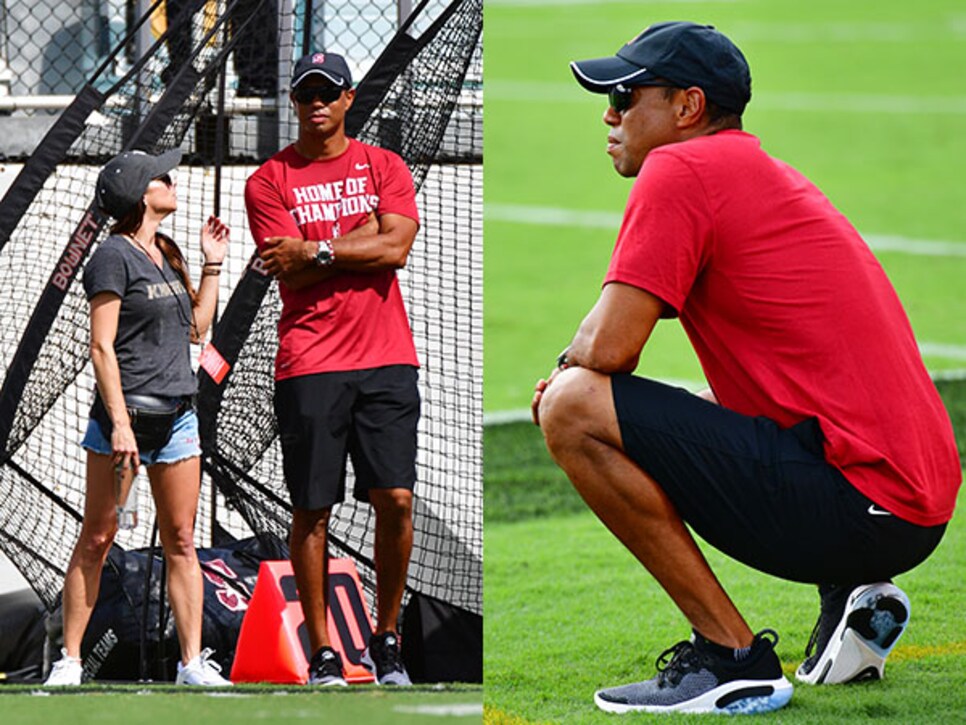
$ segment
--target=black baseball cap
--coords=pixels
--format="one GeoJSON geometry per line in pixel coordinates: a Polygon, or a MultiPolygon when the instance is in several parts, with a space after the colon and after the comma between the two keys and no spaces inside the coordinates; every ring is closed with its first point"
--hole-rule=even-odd
{"type": "Polygon", "coordinates": [[[350,89],[352,85],[351,73],[345,60],[341,55],[325,52],[319,52],[306,55],[299,59],[294,66],[291,88],[295,89],[303,80],[313,75],[321,75],[339,87],[350,89]]]}
{"type": "Polygon", "coordinates": [[[651,25],[617,51],[616,56],[571,62],[570,67],[577,81],[587,90],[597,93],[606,93],[616,86],[646,85],[650,81],[660,78],[682,87],[696,86],[701,88],[708,99],[725,109],[741,114],[751,97],[751,75],[746,59],[733,42],[712,26],[680,21],[670,21],[651,25]]]}
{"type": "Polygon", "coordinates": [[[151,180],[171,171],[181,162],[182,152],[179,147],[156,155],[137,150],[123,152],[109,161],[99,173],[96,185],[95,199],[99,207],[115,218],[120,219],[134,208],[142,198],[151,180]]]}

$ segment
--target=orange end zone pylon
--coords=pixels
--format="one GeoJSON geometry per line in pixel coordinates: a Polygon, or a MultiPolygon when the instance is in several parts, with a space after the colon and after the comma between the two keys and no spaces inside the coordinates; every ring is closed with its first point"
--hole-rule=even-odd
{"type": "MultiPolygon", "coordinates": [[[[312,653],[290,561],[266,561],[261,563],[255,589],[241,627],[230,678],[234,682],[266,682],[284,684],[306,684],[308,663],[312,653]]],[[[347,683],[365,683],[374,681],[373,675],[361,665],[361,656],[374,629],[362,593],[362,588],[355,565],[350,559],[329,559],[329,600],[327,618],[328,634],[333,647],[341,654],[347,683]]]]}

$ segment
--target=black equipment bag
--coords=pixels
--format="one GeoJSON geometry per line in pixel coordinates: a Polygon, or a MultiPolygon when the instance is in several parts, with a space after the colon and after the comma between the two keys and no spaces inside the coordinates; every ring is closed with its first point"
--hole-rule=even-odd
{"type": "Polygon", "coordinates": [[[407,670],[413,682],[463,682],[483,683],[483,624],[481,616],[426,595],[414,593],[405,607],[401,636],[402,656],[407,670]]]}
{"type": "MultiPolygon", "coordinates": [[[[144,551],[127,551],[114,546],[102,571],[99,596],[81,646],[81,651],[86,677],[104,680],[139,680],[141,665],[140,648],[145,575],[148,558],[144,551]]],[[[261,561],[289,558],[286,544],[268,535],[260,541],[253,537],[218,548],[197,550],[204,583],[202,646],[216,650],[211,659],[221,665],[225,676],[230,672],[240,627],[256,582],[261,561]]],[[[159,616],[160,581],[162,568],[160,555],[154,557],[148,602],[146,652],[150,678],[158,680],[174,681],[180,651],[173,619],[166,605],[162,620],[159,616]],[[159,618],[162,634],[159,638],[159,618]]],[[[58,659],[60,643],[49,639],[47,646],[54,659],[58,659]]]]}

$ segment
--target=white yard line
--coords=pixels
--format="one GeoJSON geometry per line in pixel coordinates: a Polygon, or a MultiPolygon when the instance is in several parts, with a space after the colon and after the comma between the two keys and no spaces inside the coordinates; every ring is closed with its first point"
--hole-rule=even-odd
{"type": "MultiPolygon", "coordinates": [[[[934,43],[938,40],[959,40],[966,36],[966,15],[950,15],[942,20],[924,20],[920,22],[898,21],[845,21],[823,20],[796,22],[787,22],[763,20],[733,20],[717,26],[739,45],[746,42],[792,44],[796,43],[829,45],[837,43],[896,44],[916,42],[934,43]]],[[[486,0],[487,6],[509,8],[585,6],[595,6],[611,4],[635,4],[636,0],[486,0]]],[[[742,0],[660,0],[660,4],[708,4],[717,3],[734,4],[742,0]]]]}
{"type": "Polygon", "coordinates": [[[820,112],[873,113],[877,115],[900,114],[927,115],[966,115],[966,99],[961,96],[914,96],[893,94],[845,93],[777,92],[761,92],[748,106],[749,110],[820,112]]]}
{"type": "MultiPolygon", "coordinates": [[[[830,112],[921,115],[966,115],[966,98],[960,95],[938,96],[926,96],[853,92],[792,92],[755,90],[747,110],[811,112],[830,112]]],[[[584,92],[575,82],[547,82],[488,79],[485,95],[487,101],[540,102],[595,104],[603,109],[603,96],[584,92]]],[[[561,76],[569,76],[566,68],[561,68],[561,76]]]]}
{"type": "MultiPolygon", "coordinates": [[[[620,226],[622,215],[618,212],[586,210],[585,211],[552,207],[491,203],[485,205],[485,220],[544,226],[561,226],[612,230],[616,234],[620,226]]],[[[862,236],[874,251],[893,252],[921,256],[966,257],[966,243],[952,241],[919,239],[894,235],[881,235],[869,233],[862,236]]]]}
{"type": "Polygon", "coordinates": [[[966,243],[950,241],[917,239],[890,235],[863,235],[870,247],[876,251],[894,252],[924,256],[966,257],[966,243]]]}
{"type": "MultiPolygon", "coordinates": [[[[919,346],[922,355],[928,357],[936,357],[957,360],[966,360],[966,345],[962,346],[939,343],[921,342],[919,346]]],[[[497,411],[484,414],[484,427],[525,422],[531,422],[531,410],[521,409],[497,411]]],[[[937,371],[930,373],[934,380],[966,380],[966,370],[959,370],[937,371]]],[[[705,381],[663,380],[661,382],[685,388],[693,392],[708,387],[705,381]]]]}
{"type": "Polygon", "coordinates": [[[484,207],[484,219],[489,220],[543,226],[564,226],[586,228],[611,229],[616,232],[620,225],[622,217],[621,212],[599,211],[582,211],[553,207],[492,203],[487,202],[484,207]]]}
{"type": "Polygon", "coordinates": [[[932,357],[950,360],[966,360],[966,345],[960,345],[932,342],[920,342],[919,347],[921,354],[925,357],[932,357]]]}
{"type": "Polygon", "coordinates": [[[823,21],[790,23],[763,21],[738,21],[729,23],[721,29],[740,46],[742,42],[769,43],[813,43],[825,45],[835,43],[862,43],[891,44],[913,42],[934,42],[938,39],[961,39],[966,32],[966,25],[961,17],[953,17],[943,22],[913,22],[863,21],[849,22],[823,21]]]}
{"type": "MultiPolygon", "coordinates": [[[[484,412],[484,426],[506,424],[531,421],[531,411],[528,409],[516,409],[512,410],[496,411],[489,413],[484,412]]],[[[707,383],[703,380],[699,381],[670,378],[658,379],[658,381],[668,385],[684,388],[692,392],[696,392],[707,387],[707,383]]]]}
{"type": "Polygon", "coordinates": [[[437,716],[481,716],[483,712],[483,707],[482,703],[462,703],[460,704],[436,704],[414,705],[399,705],[392,707],[395,712],[437,716]]]}

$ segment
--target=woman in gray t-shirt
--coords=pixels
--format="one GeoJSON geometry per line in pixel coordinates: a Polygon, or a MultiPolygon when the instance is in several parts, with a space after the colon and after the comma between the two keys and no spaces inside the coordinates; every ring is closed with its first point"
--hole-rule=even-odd
{"type": "Polygon", "coordinates": [[[217,304],[218,275],[227,250],[229,230],[217,217],[209,217],[200,234],[204,262],[197,291],[192,285],[182,253],[173,240],[157,231],[161,222],[177,208],[177,191],[170,174],[182,157],[177,149],[155,156],[136,151],[123,153],[107,163],[97,179],[96,198],[99,206],[117,220],[84,269],[84,284],[91,315],[91,354],[97,385],[96,400],[83,444],[88,451],[86,502],[82,530],[66,572],[63,595],[64,647],[45,684],[50,685],[81,684],[80,646],[98,594],[101,570],[118,528],[115,485],[126,486],[142,463],[146,465],[156,505],[160,535],[168,567],[168,591],[181,649],[177,683],[193,685],[230,685],[209,658],[210,650],[201,650],[203,582],[192,538],[200,484],[200,443],[197,418],[191,404],[197,383],[190,364],[189,343],[203,340],[217,304]],[[164,425],[151,450],[140,450],[128,409],[174,408],[172,426],[164,425]]]}

